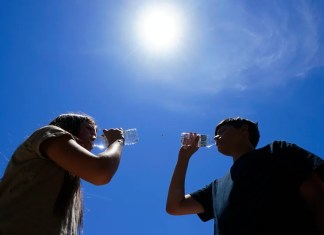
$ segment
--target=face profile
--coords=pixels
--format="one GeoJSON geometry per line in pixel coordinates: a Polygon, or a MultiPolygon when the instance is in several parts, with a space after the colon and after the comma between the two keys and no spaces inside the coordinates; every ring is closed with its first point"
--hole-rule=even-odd
{"type": "Polygon", "coordinates": [[[324,161],[319,157],[296,145],[283,141],[274,141],[256,150],[260,135],[257,123],[244,118],[237,117],[224,119],[216,126],[214,139],[218,150],[221,154],[231,157],[234,162],[225,174],[199,189],[190,193],[185,192],[186,177],[192,156],[198,151],[195,140],[180,148],[178,155],[178,159],[171,178],[166,205],[166,211],[172,215],[180,215],[197,214],[200,219],[205,222],[214,219],[214,234],[230,235],[237,234],[260,235],[284,234],[305,235],[303,234],[314,235],[324,234],[320,230],[319,222],[322,218],[323,207],[317,205],[323,205],[323,185],[322,181],[323,175],[319,169],[323,169],[324,161]],[[306,212],[305,205],[312,205],[306,212]]]}
{"type": "Polygon", "coordinates": [[[93,148],[93,143],[95,140],[97,136],[96,127],[92,123],[85,121],[81,123],[79,133],[77,137],[78,139],[78,143],[89,151],[91,151],[93,148]]]}
{"type": "Polygon", "coordinates": [[[114,128],[104,129],[103,133],[109,141],[109,145],[102,152],[95,154],[91,152],[97,135],[97,126],[93,118],[87,114],[67,113],[56,117],[48,124],[34,131],[14,152],[3,177],[0,181],[0,234],[82,234],[83,214],[83,199],[81,185],[81,179],[96,186],[108,184],[118,169],[124,143],[122,129],[114,128]],[[29,200],[22,200],[17,205],[17,198],[25,197],[29,200]],[[20,185],[17,187],[13,190],[12,185],[20,185]],[[20,172],[17,176],[16,172],[20,172]]]}

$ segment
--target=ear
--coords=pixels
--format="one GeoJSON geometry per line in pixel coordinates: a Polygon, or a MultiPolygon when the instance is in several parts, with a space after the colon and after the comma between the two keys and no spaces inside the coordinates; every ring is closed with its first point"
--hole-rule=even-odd
{"type": "Polygon", "coordinates": [[[242,125],[240,128],[241,137],[244,139],[244,143],[246,140],[246,144],[247,142],[250,143],[249,134],[249,130],[248,125],[242,125]]]}
{"type": "Polygon", "coordinates": [[[241,126],[240,129],[242,133],[244,133],[249,134],[248,129],[248,125],[245,124],[241,126]]]}

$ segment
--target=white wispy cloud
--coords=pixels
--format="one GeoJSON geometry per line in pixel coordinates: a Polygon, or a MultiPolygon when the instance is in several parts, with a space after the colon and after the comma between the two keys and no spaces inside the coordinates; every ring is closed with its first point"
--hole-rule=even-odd
{"type": "MultiPolygon", "coordinates": [[[[324,62],[323,57],[323,48],[322,43],[324,38],[321,26],[324,20],[322,13],[324,9],[323,4],[301,0],[297,0],[290,4],[285,1],[264,1],[257,6],[249,5],[243,3],[239,4],[235,1],[220,1],[207,12],[202,12],[198,14],[209,14],[205,18],[196,25],[191,39],[186,43],[191,43],[192,48],[185,52],[182,59],[177,62],[185,65],[185,69],[178,68],[175,77],[166,81],[180,89],[195,91],[216,93],[221,90],[229,87],[243,90],[249,87],[258,88],[287,84],[297,78],[304,78],[308,71],[317,66],[322,66],[324,62]]],[[[176,72],[166,70],[161,73],[162,77],[176,72]]]]}
{"type": "Polygon", "coordinates": [[[143,57],[133,63],[133,69],[140,69],[143,76],[138,77],[142,81],[147,81],[146,86],[170,93],[159,100],[165,106],[180,107],[184,109],[188,106],[188,94],[215,95],[227,89],[235,90],[239,92],[251,89],[267,89],[287,85],[299,79],[306,79],[309,71],[324,64],[324,52],[323,48],[324,34],[322,28],[324,21],[324,5],[319,1],[296,0],[292,1],[266,1],[261,0],[252,4],[248,1],[221,0],[217,1],[202,1],[194,7],[187,7],[187,21],[186,25],[191,27],[186,30],[187,34],[182,44],[182,49],[174,58],[161,60],[157,58],[143,57]],[[172,93],[177,93],[177,102],[175,105],[173,97],[172,93]]]}
{"type": "MultiPolygon", "coordinates": [[[[290,82],[294,79],[303,77],[311,69],[317,66],[322,66],[324,62],[319,59],[323,57],[321,45],[323,38],[322,28],[323,16],[319,13],[324,11],[323,4],[316,5],[316,2],[302,1],[295,0],[291,5],[283,1],[267,2],[256,7],[242,4],[240,5],[233,1],[226,1],[227,6],[223,5],[220,10],[227,9],[231,9],[227,15],[220,13],[213,16],[215,20],[209,23],[214,24],[212,34],[212,38],[206,38],[201,42],[208,43],[208,54],[206,57],[210,66],[207,70],[203,65],[203,71],[210,79],[205,82],[207,90],[212,90],[212,87],[229,86],[241,89],[248,87],[266,87],[290,82]],[[218,79],[214,79],[213,76],[208,76],[208,74],[214,75],[219,74],[218,79]]],[[[204,58],[201,63],[197,65],[197,69],[205,62],[204,58]]]]}

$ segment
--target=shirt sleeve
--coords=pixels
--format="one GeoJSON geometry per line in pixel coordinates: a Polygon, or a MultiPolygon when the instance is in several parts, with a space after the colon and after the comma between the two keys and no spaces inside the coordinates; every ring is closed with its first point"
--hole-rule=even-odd
{"type": "Polygon", "coordinates": [[[16,155],[18,155],[20,160],[26,160],[30,158],[44,157],[40,152],[40,146],[43,142],[43,141],[48,139],[51,138],[59,137],[65,135],[69,136],[72,138],[74,137],[68,132],[60,128],[55,126],[49,125],[50,126],[45,126],[37,130],[29,137],[17,148],[15,156],[16,155]]]}
{"type": "Polygon", "coordinates": [[[212,183],[203,188],[192,193],[190,195],[202,205],[205,211],[206,212],[200,213],[198,214],[199,218],[203,221],[205,222],[209,220],[214,218],[213,208],[212,189],[212,183]]]}

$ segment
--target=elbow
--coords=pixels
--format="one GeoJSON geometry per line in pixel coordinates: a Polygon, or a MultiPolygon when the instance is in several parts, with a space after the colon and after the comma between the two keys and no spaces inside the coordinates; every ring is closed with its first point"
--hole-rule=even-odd
{"type": "Polygon", "coordinates": [[[92,183],[95,185],[99,186],[100,185],[104,185],[110,183],[117,170],[119,163],[119,161],[114,161],[116,162],[104,162],[104,164],[100,164],[99,168],[98,166],[95,172],[96,176],[94,178],[92,183]]]}
{"type": "Polygon", "coordinates": [[[167,204],[166,207],[166,212],[171,215],[180,215],[176,209],[176,208],[172,206],[167,204]]]}
{"type": "Polygon", "coordinates": [[[111,180],[113,178],[109,177],[111,178],[106,177],[104,178],[101,177],[97,179],[94,179],[91,183],[94,185],[98,186],[108,184],[111,180]]]}
{"type": "Polygon", "coordinates": [[[166,208],[166,212],[170,215],[175,215],[175,212],[171,209],[167,207],[166,208]]]}
{"type": "Polygon", "coordinates": [[[113,177],[115,172],[112,173],[106,170],[101,173],[101,174],[99,173],[96,178],[93,182],[94,185],[98,186],[102,185],[106,185],[106,184],[110,183],[113,177]]]}
{"type": "Polygon", "coordinates": [[[111,181],[113,177],[115,172],[111,172],[111,170],[104,168],[100,168],[96,173],[95,177],[92,177],[91,183],[97,186],[105,185],[111,182],[111,181]]]}

